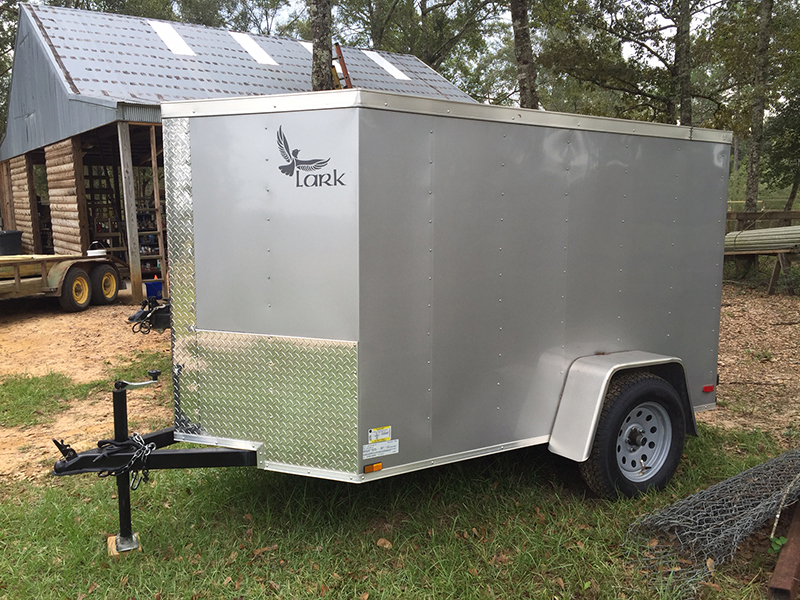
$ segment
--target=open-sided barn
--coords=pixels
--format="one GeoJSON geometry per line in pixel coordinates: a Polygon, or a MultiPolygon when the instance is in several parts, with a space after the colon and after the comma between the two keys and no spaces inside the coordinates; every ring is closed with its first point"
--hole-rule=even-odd
{"type": "MultiPolygon", "coordinates": [[[[167,252],[161,209],[161,183],[152,170],[161,166],[161,102],[168,101],[302,92],[311,90],[311,44],[296,40],[233,32],[194,25],[22,3],[15,52],[6,135],[0,147],[0,212],[3,228],[21,230],[23,253],[84,254],[93,242],[99,242],[127,264],[137,301],[142,278],[164,275],[167,252]]],[[[343,56],[354,87],[470,102],[470,98],[415,57],[343,47],[343,56]]]]}

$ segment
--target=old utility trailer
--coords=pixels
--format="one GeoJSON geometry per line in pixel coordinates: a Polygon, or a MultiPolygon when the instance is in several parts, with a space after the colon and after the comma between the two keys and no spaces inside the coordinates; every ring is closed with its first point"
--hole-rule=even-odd
{"type": "Polygon", "coordinates": [[[116,300],[121,283],[119,271],[112,261],[104,256],[60,255],[9,255],[0,257],[0,299],[15,298],[39,295],[58,297],[62,308],[70,313],[84,310],[91,304],[111,304],[116,300]]]}
{"type": "Polygon", "coordinates": [[[539,443],[578,463],[588,484],[601,495],[627,494],[665,485],[676,469],[686,435],[695,433],[694,411],[714,406],[730,134],[716,131],[426,99],[360,90],[176,103],[162,106],[170,249],[175,424],[172,430],[127,439],[123,381],[115,395],[116,446],[77,455],[64,443],[56,474],[101,471],[119,476],[121,530],[116,549],[132,548],[127,469],[239,465],[357,483],[539,443]],[[221,447],[181,451],[159,450],[177,440],[221,447]]]}

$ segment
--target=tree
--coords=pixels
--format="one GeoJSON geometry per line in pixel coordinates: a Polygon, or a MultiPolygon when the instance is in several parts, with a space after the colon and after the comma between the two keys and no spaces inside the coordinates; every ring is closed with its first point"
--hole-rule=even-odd
{"type": "Polygon", "coordinates": [[[307,0],[312,33],[313,52],[312,57],[312,70],[311,75],[313,91],[334,89],[332,73],[332,0],[307,0]]]}
{"type": "Polygon", "coordinates": [[[444,0],[438,1],[418,0],[342,0],[337,7],[341,38],[349,44],[414,55],[436,70],[448,71],[450,61],[461,53],[475,57],[489,50],[487,40],[495,28],[500,8],[493,0],[444,0]]]}
{"type": "Polygon", "coordinates": [[[5,133],[8,108],[8,98],[10,90],[12,66],[18,16],[17,2],[6,1],[0,4],[0,140],[5,133]]]}
{"type": "MultiPolygon", "coordinates": [[[[692,103],[698,95],[693,83],[692,36],[691,25],[693,17],[701,18],[719,0],[676,0],[669,2],[654,0],[572,0],[569,10],[574,19],[567,22],[562,33],[548,40],[542,59],[556,71],[565,73],[579,80],[621,93],[627,98],[628,110],[631,116],[670,123],[693,124],[692,103]]],[[[716,93],[712,90],[708,100],[717,101],[716,93]]]]}
{"type": "Polygon", "coordinates": [[[772,29],[771,25],[773,6],[773,0],[760,0],[760,7],[758,37],[755,57],[756,61],[753,79],[753,97],[751,123],[751,134],[747,173],[747,182],[744,208],[746,212],[752,212],[756,210],[760,169],[760,161],[763,132],[763,121],[767,97],[769,57],[769,48],[772,29]]]}
{"type": "Polygon", "coordinates": [[[789,99],[781,103],[774,117],[767,122],[764,131],[764,138],[767,142],[764,149],[764,180],[772,187],[790,187],[790,192],[783,210],[791,211],[800,186],[800,90],[795,90],[789,99]]]}
{"type": "Polygon", "coordinates": [[[540,104],[536,88],[537,66],[533,57],[528,10],[528,0],[509,0],[514,36],[514,52],[517,68],[517,78],[519,87],[520,107],[525,108],[538,109],[540,104]]]}
{"type": "Polygon", "coordinates": [[[248,31],[264,35],[270,35],[277,29],[277,17],[283,9],[289,6],[289,0],[239,0],[236,4],[227,26],[239,31],[248,31]]]}

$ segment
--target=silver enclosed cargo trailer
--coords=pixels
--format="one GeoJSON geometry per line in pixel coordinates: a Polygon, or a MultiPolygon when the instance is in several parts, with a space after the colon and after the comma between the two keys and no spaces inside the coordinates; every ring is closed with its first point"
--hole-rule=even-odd
{"type": "Polygon", "coordinates": [[[537,443],[578,462],[589,485],[602,495],[663,486],[677,467],[686,433],[694,433],[694,411],[714,406],[730,135],[724,132],[410,97],[362,90],[174,103],[163,105],[167,204],[170,250],[176,440],[255,450],[260,468],[353,482],[361,482],[537,443]]]}

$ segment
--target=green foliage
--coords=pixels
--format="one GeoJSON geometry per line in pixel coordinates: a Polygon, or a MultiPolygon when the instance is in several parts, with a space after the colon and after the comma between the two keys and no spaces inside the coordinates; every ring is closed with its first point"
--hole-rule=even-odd
{"type": "Polygon", "coordinates": [[[68,408],[71,400],[85,399],[91,391],[98,389],[98,383],[76,384],[67,376],[55,372],[44,376],[11,375],[0,378],[0,426],[8,427],[17,426],[29,426],[50,420],[52,416],[68,408]]]}
{"type": "Polygon", "coordinates": [[[788,541],[786,537],[781,536],[779,537],[771,537],[770,540],[771,544],[769,550],[768,548],[768,553],[773,554],[779,554],[782,548],[788,541]]]}
{"type": "MultiPolygon", "coordinates": [[[[357,485],[247,469],[217,469],[153,472],[153,481],[132,493],[134,529],[142,535],[144,550],[118,561],[107,558],[105,537],[118,531],[114,482],[84,475],[52,480],[43,487],[13,483],[0,489],[0,598],[92,598],[91,592],[109,598],[320,598],[443,598],[618,598],[674,598],[666,582],[640,574],[626,552],[625,531],[636,518],[764,460],[776,452],[776,446],[761,432],[737,433],[703,427],[699,438],[688,440],[685,457],[673,483],[664,491],[633,500],[604,501],[588,496],[574,465],[539,448],[520,450],[357,485]]],[[[725,564],[714,578],[721,588],[719,598],[750,598],[738,577],[725,578],[725,564]]]]}
{"type": "Polygon", "coordinates": [[[413,54],[436,70],[457,57],[474,57],[488,48],[486,37],[492,35],[496,28],[501,9],[500,5],[484,0],[446,0],[442,2],[414,2],[410,0],[341,0],[337,8],[339,36],[347,43],[382,50],[413,54]]]}
{"type": "Polygon", "coordinates": [[[792,186],[796,182],[800,182],[800,89],[794,91],[780,102],[776,114],[766,124],[764,137],[767,142],[765,150],[765,167],[764,174],[765,182],[773,186],[792,186]]]}

